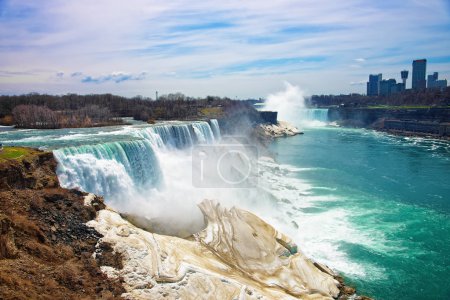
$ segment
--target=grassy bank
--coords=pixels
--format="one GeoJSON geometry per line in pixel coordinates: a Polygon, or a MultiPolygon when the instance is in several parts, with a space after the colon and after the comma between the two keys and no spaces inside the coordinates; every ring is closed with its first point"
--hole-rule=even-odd
{"type": "Polygon", "coordinates": [[[36,154],[39,151],[30,148],[20,147],[10,147],[6,146],[1,150],[0,151],[0,162],[3,162],[9,160],[15,160],[24,158],[24,157],[36,154]]]}

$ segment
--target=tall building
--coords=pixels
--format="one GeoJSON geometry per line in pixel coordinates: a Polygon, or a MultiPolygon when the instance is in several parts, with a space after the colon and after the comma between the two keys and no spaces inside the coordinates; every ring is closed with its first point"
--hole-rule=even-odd
{"type": "Polygon", "coordinates": [[[395,79],[390,79],[388,80],[382,80],[380,83],[380,88],[379,95],[382,96],[388,96],[394,93],[401,92],[401,87],[404,85],[400,83],[399,85],[397,84],[395,79]]]}
{"type": "Polygon", "coordinates": [[[367,95],[370,96],[378,96],[380,91],[380,83],[382,80],[382,74],[378,74],[376,75],[369,75],[369,82],[367,82],[367,95]]]}
{"type": "Polygon", "coordinates": [[[421,59],[419,60],[415,60],[413,61],[412,82],[412,89],[417,90],[421,90],[426,89],[426,68],[427,60],[425,59],[421,59]]]}
{"type": "Polygon", "coordinates": [[[406,81],[408,77],[409,71],[405,70],[404,70],[402,71],[401,72],[401,76],[404,87],[406,88],[406,81]]]}

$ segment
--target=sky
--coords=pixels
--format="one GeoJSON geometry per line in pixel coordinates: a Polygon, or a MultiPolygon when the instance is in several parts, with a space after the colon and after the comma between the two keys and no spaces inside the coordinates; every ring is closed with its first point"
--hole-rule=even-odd
{"type": "Polygon", "coordinates": [[[259,98],[283,89],[285,81],[298,86],[307,94],[332,94],[365,93],[369,73],[382,73],[384,78],[400,79],[400,71],[404,69],[411,71],[407,86],[411,85],[412,59],[428,59],[427,73],[438,72],[440,79],[450,79],[450,0],[371,0],[300,0],[296,1],[282,0],[224,0],[220,1],[140,0],[44,0],[36,1],[0,0],[0,94],[19,94],[32,92],[55,94],[78,93],[111,93],[126,96],[154,97],[156,90],[161,94],[180,92],[190,96],[218,95],[233,98],[259,98]]]}

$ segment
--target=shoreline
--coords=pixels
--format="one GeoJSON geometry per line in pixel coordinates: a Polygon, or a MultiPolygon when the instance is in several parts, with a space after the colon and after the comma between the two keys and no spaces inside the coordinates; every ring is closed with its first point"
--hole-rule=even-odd
{"type": "Polygon", "coordinates": [[[393,130],[388,130],[372,128],[368,128],[375,131],[382,132],[400,137],[408,137],[419,138],[423,138],[431,140],[450,141],[450,136],[442,136],[423,133],[413,132],[409,131],[393,130]]]}

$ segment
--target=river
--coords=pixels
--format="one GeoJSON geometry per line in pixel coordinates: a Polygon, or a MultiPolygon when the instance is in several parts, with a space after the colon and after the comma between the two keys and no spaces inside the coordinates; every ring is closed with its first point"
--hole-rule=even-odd
{"type": "Polygon", "coordinates": [[[263,156],[258,161],[258,184],[254,187],[230,189],[193,186],[193,168],[192,149],[200,143],[223,149],[218,122],[168,122],[153,126],[140,124],[99,128],[48,130],[14,130],[0,132],[0,143],[7,145],[32,146],[54,151],[58,163],[58,176],[63,187],[76,188],[104,195],[108,204],[122,211],[140,214],[159,220],[162,233],[179,235],[182,228],[187,235],[202,229],[203,217],[195,204],[206,198],[215,199],[228,206],[235,205],[251,210],[293,238],[307,255],[344,274],[350,284],[356,286],[360,293],[379,299],[448,299],[450,295],[449,275],[450,269],[450,144],[443,141],[398,137],[363,129],[347,129],[326,125],[326,110],[304,110],[300,116],[303,122],[298,123],[306,134],[277,140],[268,147],[276,161],[263,156]]]}

